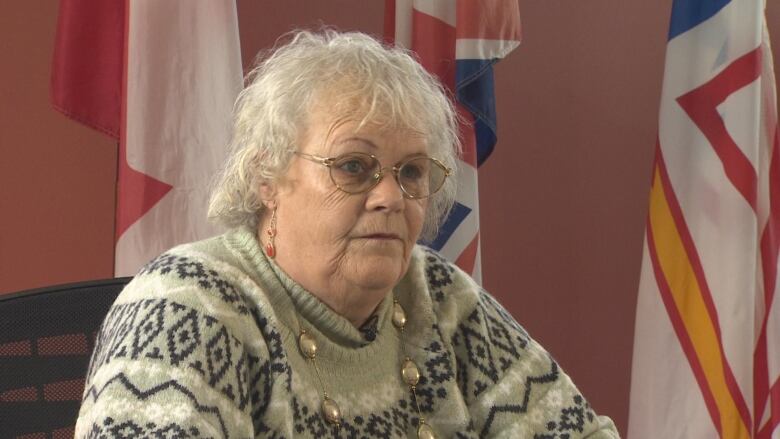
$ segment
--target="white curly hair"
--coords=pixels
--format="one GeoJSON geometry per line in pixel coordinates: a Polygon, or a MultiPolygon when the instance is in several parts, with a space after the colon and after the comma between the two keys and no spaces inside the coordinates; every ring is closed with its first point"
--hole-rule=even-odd
{"type": "MultiPolygon", "coordinates": [[[[209,217],[229,227],[244,225],[256,228],[264,206],[259,195],[261,184],[274,181],[285,173],[298,139],[305,132],[307,117],[320,96],[327,95],[335,116],[358,116],[360,124],[373,123],[412,130],[424,136],[429,154],[456,171],[460,149],[457,115],[451,100],[442,85],[417,62],[411,53],[403,49],[384,45],[368,35],[355,32],[343,33],[328,29],[317,32],[298,30],[285,35],[287,42],[259,55],[255,67],[246,77],[246,86],[237,99],[234,109],[230,156],[214,181],[209,207],[209,217]]],[[[456,188],[456,175],[452,175],[429,201],[421,235],[422,239],[433,240],[441,223],[453,205],[456,188]]]]}

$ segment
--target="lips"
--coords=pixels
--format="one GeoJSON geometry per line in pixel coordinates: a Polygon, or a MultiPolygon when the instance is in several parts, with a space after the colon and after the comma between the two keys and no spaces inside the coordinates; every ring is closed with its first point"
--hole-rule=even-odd
{"type": "Polygon", "coordinates": [[[390,233],[374,233],[376,234],[371,234],[362,236],[362,238],[369,239],[391,240],[394,239],[400,240],[401,239],[399,235],[394,234],[390,233]]]}

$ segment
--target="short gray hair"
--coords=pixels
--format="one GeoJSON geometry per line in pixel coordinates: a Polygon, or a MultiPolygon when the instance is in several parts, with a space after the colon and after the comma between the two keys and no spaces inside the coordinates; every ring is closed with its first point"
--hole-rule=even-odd
{"type": "MultiPolygon", "coordinates": [[[[336,111],[360,111],[360,123],[378,123],[407,128],[424,135],[429,153],[454,171],[458,168],[460,145],[457,114],[443,86],[415,60],[410,52],[400,48],[386,46],[369,36],[355,32],[343,33],[327,29],[319,32],[300,30],[287,35],[288,42],[258,56],[255,68],[246,77],[246,86],[237,99],[234,109],[230,157],[215,180],[209,206],[209,217],[231,227],[244,225],[256,228],[263,208],[259,192],[261,183],[274,181],[286,171],[298,138],[305,131],[306,118],[317,98],[335,88],[338,92],[338,101],[332,103],[336,111]]],[[[439,192],[430,199],[421,235],[425,240],[433,239],[441,223],[454,203],[456,179],[454,174],[439,192]]]]}

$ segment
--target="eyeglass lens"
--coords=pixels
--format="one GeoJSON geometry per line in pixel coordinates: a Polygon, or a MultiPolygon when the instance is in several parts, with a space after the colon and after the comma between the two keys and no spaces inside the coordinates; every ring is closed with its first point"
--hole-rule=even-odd
{"type": "MultiPolygon", "coordinates": [[[[350,193],[358,193],[366,191],[378,183],[381,165],[377,159],[367,154],[357,153],[350,153],[335,158],[330,166],[330,174],[334,182],[340,189],[350,193]]],[[[398,165],[397,179],[403,191],[408,195],[415,198],[423,198],[431,195],[440,189],[446,178],[446,171],[439,163],[428,157],[412,157],[398,165]]]]}

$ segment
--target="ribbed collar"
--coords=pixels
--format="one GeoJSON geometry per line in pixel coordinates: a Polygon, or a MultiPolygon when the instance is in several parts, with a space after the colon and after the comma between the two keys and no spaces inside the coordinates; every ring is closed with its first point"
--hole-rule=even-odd
{"type": "MultiPolygon", "coordinates": [[[[362,332],[354,326],[345,318],[333,310],[311,293],[292,280],[274,261],[265,258],[269,265],[276,275],[281,285],[287,292],[301,319],[301,324],[308,324],[316,328],[334,342],[350,347],[362,347],[369,343],[362,332]]],[[[377,332],[381,332],[384,328],[385,318],[389,305],[393,300],[391,292],[382,300],[375,311],[378,318],[377,327],[377,332]]]]}
{"type": "Polygon", "coordinates": [[[368,342],[360,330],[290,278],[276,263],[268,259],[262,250],[254,231],[248,228],[237,228],[228,232],[225,236],[229,245],[240,252],[247,263],[252,275],[258,279],[268,299],[279,322],[297,338],[301,328],[309,331],[319,340],[326,339],[327,343],[320,343],[321,358],[326,361],[329,356],[333,361],[348,360],[360,360],[356,357],[368,357],[377,351],[386,341],[399,338],[397,332],[390,322],[392,312],[393,292],[389,293],[378,306],[375,313],[378,318],[376,339],[372,342],[368,342]]]}

